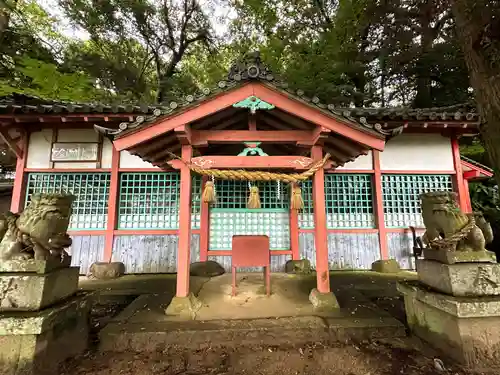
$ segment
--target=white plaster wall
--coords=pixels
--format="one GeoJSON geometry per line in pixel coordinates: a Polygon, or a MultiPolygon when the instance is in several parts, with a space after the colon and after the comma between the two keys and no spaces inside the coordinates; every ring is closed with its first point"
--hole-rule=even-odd
{"type": "Polygon", "coordinates": [[[127,151],[121,151],[120,154],[120,168],[151,168],[160,169],[148,162],[144,161],[139,157],[134,155],[132,155],[127,151]]]}
{"type": "Polygon", "coordinates": [[[96,169],[97,167],[97,163],[95,162],[54,162],[54,168],[57,169],[96,169]]]}
{"type": "Polygon", "coordinates": [[[372,170],[373,168],[372,152],[370,150],[367,155],[362,155],[356,158],[354,161],[346,163],[344,166],[336,168],[338,170],[372,170]]]}
{"type": "Polygon", "coordinates": [[[52,129],[44,129],[41,131],[31,133],[29,139],[27,160],[26,168],[50,168],[51,145],[52,139],[52,129]]]}
{"type": "Polygon", "coordinates": [[[385,149],[380,155],[381,170],[401,170],[430,171],[450,171],[454,170],[452,151],[451,144],[451,140],[438,134],[402,134],[387,142],[385,149]]]}
{"type": "Polygon", "coordinates": [[[101,163],[101,168],[111,168],[112,162],[112,154],[113,146],[110,140],[104,137],[103,142],[102,148],[101,163]]]}
{"type": "Polygon", "coordinates": [[[99,136],[97,132],[93,129],[58,129],[57,142],[98,142],[99,136]]]}

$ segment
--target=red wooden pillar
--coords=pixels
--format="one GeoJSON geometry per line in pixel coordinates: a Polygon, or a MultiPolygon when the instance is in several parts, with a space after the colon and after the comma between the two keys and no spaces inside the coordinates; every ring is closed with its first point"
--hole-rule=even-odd
{"type": "Polygon", "coordinates": [[[382,177],[380,163],[380,152],[376,150],[372,150],[373,165],[374,173],[374,200],[375,218],[379,236],[380,255],[381,259],[388,259],[387,234],[385,223],[383,203],[382,182],[382,177]]]}
{"type": "Polygon", "coordinates": [[[119,175],[120,153],[113,145],[112,148],[111,173],[110,180],[110,186],[108,202],[107,224],[106,229],[105,238],[104,261],[111,262],[114,239],[114,230],[116,229],[117,219],[117,211],[119,191],[119,175]]]}
{"type": "MultiPolygon", "coordinates": [[[[317,278],[317,288],[320,293],[326,293],[330,292],[328,256],[327,233],[326,212],[325,197],[325,185],[324,170],[320,169],[313,175],[313,199],[314,209],[315,231],[316,266],[317,278]]],[[[323,155],[322,148],[321,146],[312,146],[312,158],[316,161],[322,159],[323,155]]]]}
{"type": "MultiPolygon", "coordinates": [[[[207,261],[208,257],[209,233],[209,203],[206,203],[201,200],[200,219],[200,261],[207,261]]],[[[203,176],[202,181],[202,192],[204,191],[205,185],[208,180],[208,176],[203,176]]]]}
{"type": "Polygon", "coordinates": [[[468,195],[465,188],[462,168],[460,154],[459,145],[457,137],[454,135],[451,139],[451,143],[455,174],[453,182],[455,191],[458,195],[458,199],[459,207],[463,210],[467,210],[467,200],[468,195]]]}
{"type": "MultiPolygon", "coordinates": [[[[180,169],[180,201],[179,224],[178,255],[177,253],[177,280],[176,297],[186,297],[189,293],[189,278],[190,256],[191,228],[191,174],[190,170],[186,165],[182,165],[180,169]]],[[[192,149],[191,145],[183,145],[181,155],[184,162],[190,162],[192,155],[192,149]]]]}
{"type": "Polygon", "coordinates": [[[17,158],[15,176],[12,194],[11,201],[10,211],[14,213],[20,212],[24,207],[24,201],[26,189],[25,169],[26,165],[28,150],[29,133],[23,133],[19,145],[21,150],[22,156],[17,158]]]}
{"type": "Polygon", "coordinates": [[[292,259],[294,260],[298,260],[300,259],[299,250],[299,238],[298,215],[298,210],[290,209],[290,244],[292,255],[292,259]]]}
{"type": "Polygon", "coordinates": [[[466,204],[464,212],[471,213],[473,212],[472,207],[469,189],[469,184],[468,180],[464,178],[463,180],[465,195],[466,193],[466,200],[465,202],[466,204]]]}

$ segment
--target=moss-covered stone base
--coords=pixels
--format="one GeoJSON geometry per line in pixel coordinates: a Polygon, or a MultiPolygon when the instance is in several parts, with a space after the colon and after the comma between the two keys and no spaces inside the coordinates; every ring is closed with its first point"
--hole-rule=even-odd
{"type": "Polygon", "coordinates": [[[188,318],[194,318],[197,311],[202,307],[202,304],[193,293],[189,293],[189,295],[185,297],[180,297],[174,296],[172,300],[165,310],[165,315],[175,315],[188,318]]]}
{"type": "Polygon", "coordinates": [[[53,375],[59,373],[58,368],[59,364],[68,358],[81,354],[88,347],[88,321],[91,296],[87,294],[74,297],[63,303],[39,312],[15,313],[6,313],[0,314],[0,375],[53,375]]]}
{"type": "Polygon", "coordinates": [[[0,273],[0,311],[37,311],[54,304],[74,294],[78,290],[79,267],[69,267],[55,270],[49,273],[42,274],[34,273],[0,273]]]}
{"type": "Polygon", "coordinates": [[[395,259],[383,259],[373,262],[371,267],[373,271],[381,273],[397,273],[401,271],[400,265],[398,263],[395,259]]]}
{"type": "Polygon", "coordinates": [[[463,364],[473,367],[495,366],[500,364],[500,297],[483,297],[469,298],[448,296],[428,289],[417,282],[399,282],[397,286],[399,291],[403,293],[408,324],[412,332],[436,348],[441,350],[454,359],[463,364]]]}
{"type": "Polygon", "coordinates": [[[315,311],[329,311],[336,310],[340,308],[336,296],[332,292],[326,293],[321,293],[315,288],[310,292],[309,299],[313,306],[315,311]]]}
{"type": "Polygon", "coordinates": [[[444,251],[432,249],[424,249],[423,254],[425,259],[430,260],[435,260],[445,264],[465,263],[476,262],[496,263],[496,256],[494,252],[488,251],[444,251]]]}
{"type": "Polygon", "coordinates": [[[90,267],[90,275],[95,278],[101,280],[114,279],[122,276],[125,272],[125,265],[121,262],[94,262],[90,267]]]}

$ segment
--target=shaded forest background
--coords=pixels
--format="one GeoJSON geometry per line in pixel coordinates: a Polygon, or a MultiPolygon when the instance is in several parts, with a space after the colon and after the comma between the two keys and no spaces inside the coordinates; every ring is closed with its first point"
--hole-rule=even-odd
{"type": "MultiPolygon", "coordinates": [[[[245,51],[259,49],[263,60],[292,87],[301,89],[309,96],[318,96],[322,101],[340,106],[369,106],[439,107],[466,103],[474,100],[466,64],[456,32],[450,1],[440,0],[113,0],[0,0],[0,97],[19,94],[33,95],[44,99],[80,102],[161,103],[215,84],[225,76],[231,62],[245,51]]],[[[470,187],[476,207],[484,211],[498,212],[498,196],[495,181],[486,181],[470,187]]],[[[461,139],[463,154],[485,165],[492,166],[479,137],[461,139]]]]}

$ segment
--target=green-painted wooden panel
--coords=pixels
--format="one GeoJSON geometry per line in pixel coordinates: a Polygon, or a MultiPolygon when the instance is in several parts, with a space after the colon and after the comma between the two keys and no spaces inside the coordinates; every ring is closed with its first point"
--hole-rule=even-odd
{"type": "Polygon", "coordinates": [[[426,175],[422,174],[418,175],[386,174],[382,176],[382,184],[383,200],[385,223],[387,227],[407,227],[411,225],[416,226],[423,226],[421,212],[419,195],[425,192],[436,191],[452,191],[452,181],[450,175],[426,175]]]}
{"type": "Polygon", "coordinates": [[[27,180],[26,204],[28,204],[33,193],[70,193],[76,197],[72,206],[73,212],[70,221],[70,230],[84,229],[87,230],[101,230],[106,229],[110,181],[110,173],[29,173],[27,180]]]}

